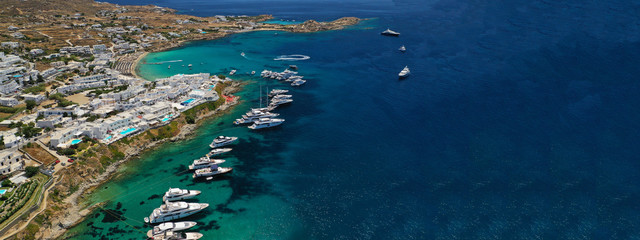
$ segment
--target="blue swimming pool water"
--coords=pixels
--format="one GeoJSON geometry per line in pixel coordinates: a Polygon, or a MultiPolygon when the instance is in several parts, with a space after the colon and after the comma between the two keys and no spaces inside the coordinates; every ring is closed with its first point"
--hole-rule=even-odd
{"type": "Polygon", "coordinates": [[[104,140],[108,140],[112,138],[111,134],[109,137],[108,135],[105,139],[104,137],[104,140]]]}
{"type": "Polygon", "coordinates": [[[120,133],[120,134],[125,135],[132,132],[138,130],[135,128],[130,128],[121,132],[120,133]]]}
{"type": "Polygon", "coordinates": [[[78,144],[79,143],[83,141],[80,139],[73,139],[71,142],[72,145],[78,144]]]}
{"type": "Polygon", "coordinates": [[[1,191],[0,189],[0,195],[5,194],[7,190],[6,189],[2,189],[1,191]]]}

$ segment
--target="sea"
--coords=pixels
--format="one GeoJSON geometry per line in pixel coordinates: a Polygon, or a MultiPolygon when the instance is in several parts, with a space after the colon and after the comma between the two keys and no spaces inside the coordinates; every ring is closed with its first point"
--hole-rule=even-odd
{"type": "Polygon", "coordinates": [[[202,232],[207,239],[640,239],[640,64],[640,5],[637,1],[455,0],[319,0],[315,1],[199,0],[108,0],[120,4],[152,4],[177,9],[180,13],[200,16],[269,14],[284,24],[312,19],[324,21],[352,15],[366,20],[342,30],[312,33],[252,32],[233,35],[217,40],[192,42],[170,51],[149,54],[143,61],[162,65],[139,64],[137,72],[146,79],[202,72],[227,75],[233,68],[238,71],[232,78],[247,84],[238,94],[241,103],[225,115],[208,120],[186,141],[167,143],[125,164],[115,177],[88,197],[87,204],[105,203],[62,237],[68,239],[143,239],[150,228],[142,219],[162,204],[162,195],[171,187],[199,190],[203,193],[192,201],[211,204],[205,211],[183,219],[199,223],[191,231],[202,232]],[[222,166],[235,168],[230,175],[210,181],[194,181],[185,169],[192,161],[206,154],[213,138],[220,135],[240,137],[222,166]],[[287,121],[277,128],[257,132],[231,123],[249,109],[266,105],[264,94],[274,88],[289,89],[295,102],[274,110],[287,121]],[[294,64],[308,82],[298,88],[257,76],[263,70],[281,71],[294,64]],[[295,54],[310,56],[306,61],[275,61],[278,56],[295,54]],[[399,37],[387,37],[379,34],[388,28],[402,33],[399,37]],[[412,75],[400,81],[397,74],[407,65],[412,75]],[[406,52],[397,51],[404,44],[406,52]]]}

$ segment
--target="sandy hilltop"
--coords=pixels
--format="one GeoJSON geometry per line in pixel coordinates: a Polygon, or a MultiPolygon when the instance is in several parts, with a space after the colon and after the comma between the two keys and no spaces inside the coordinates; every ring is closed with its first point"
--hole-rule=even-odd
{"type": "MultiPolygon", "coordinates": [[[[300,33],[343,29],[345,26],[357,24],[361,19],[350,17],[341,18],[330,22],[320,22],[309,20],[303,23],[291,25],[267,24],[262,22],[271,19],[271,15],[249,16],[222,16],[200,17],[177,14],[176,10],[151,5],[143,6],[123,6],[86,0],[3,0],[0,12],[0,42],[17,42],[21,47],[11,50],[15,54],[22,53],[26,56],[31,50],[38,49],[43,51],[42,55],[53,56],[66,47],[90,46],[101,45],[111,52],[116,60],[110,67],[126,75],[135,75],[135,67],[147,52],[161,51],[180,46],[187,41],[216,39],[230,34],[253,31],[271,31],[276,30],[300,33]]],[[[237,103],[237,98],[232,101],[217,101],[193,110],[197,124],[188,124],[184,116],[180,116],[164,127],[149,130],[145,133],[122,139],[109,145],[101,144],[91,145],[78,156],[78,161],[83,164],[74,164],[55,173],[55,182],[44,198],[46,203],[41,211],[36,211],[24,221],[11,228],[4,237],[11,235],[10,239],[24,239],[28,237],[32,239],[53,239],[59,237],[68,229],[82,220],[92,210],[83,201],[91,191],[112,177],[119,165],[167,141],[177,141],[188,137],[204,119],[221,114],[237,103]],[[30,228],[35,222],[39,223],[36,228],[30,228]]],[[[240,90],[242,84],[234,82],[219,85],[215,90],[222,95],[229,95],[240,90]]],[[[53,68],[51,58],[42,57],[36,58],[29,58],[38,70],[53,68]]],[[[66,76],[55,81],[66,83],[73,76],[66,76]]]]}

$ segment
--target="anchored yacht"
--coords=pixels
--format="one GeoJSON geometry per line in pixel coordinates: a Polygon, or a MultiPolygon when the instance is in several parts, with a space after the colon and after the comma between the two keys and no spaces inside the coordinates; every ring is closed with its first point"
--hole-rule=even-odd
{"type": "Polygon", "coordinates": [[[190,190],[175,188],[169,188],[169,190],[165,193],[163,197],[163,201],[175,201],[193,198],[201,193],[201,191],[197,190],[190,190]]]}
{"type": "Polygon", "coordinates": [[[226,168],[220,167],[218,165],[214,165],[208,168],[200,169],[199,169],[193,174],[193,178],[204,177],[208,177],[227,173],[232,171],[234,169],[230,168],[226,168]]]}
{"type": "Polygon", "coordinates": [[[274,106],[275,107],[280,105],[287,104],[293,102],[293,100],[291,99],[272,99],[270,105],[270,106],[274,106]]]}
{"type": "Polygon", "coordinates": [[[236,137],[218,136],[218,137],[214,139],[210,145],[211,148],[215,148],[220,147],[231,144],[237,141],[239,139],[236,137]]]}
{"type": "Polygon", "coordinates": [[[292,95],[282,94],[278,94],[280,95],[276,95],[271,98],[273,99],[291,99],[292,97],[292,95]]]}
{"type": "Polygon", "coordinates": [[[273,113],[266,111],[252,110],[244,114],[241,119],[236,119],[234,122],[235,125],[254,123],[252,122],[260,118],[267,118],[276,117],[280,115],[277,113],[273,113]]]}
{"type": "Polygon", "coordinates": [[[380,34],[382,35],[389,36],[398,36],[401,34],[398,32],[396,32],[392,30],[388,29],[384,31],[380,34]]]}
{"type": "Polygon", "coordinates": [[[231,151],[233,149],[231,148],[217,148],[212,150],[205,156],[210,157],[211,157],[223,154],[231,151]]]}
{"type": "Polygon", "coordinates": [[[161,234],[155,235],[152,236],[151,239],[158,240],[195,240],[199,239],[203,237],[203,234],[196,232],[189,232],[185,233],[179,232],[168,231],[161,234]]]}
{"type": "Polygon", "coordinates": [[[234,69],[230,71],[229,75],[233,75],[238,71],[234,69]]]}
{"type": "Polygon", "coordinates": [[[288,91],[290,90],[282,89],[272,89],[270,93],[269,94],[268,93],[269,97],[274,97],[274,96],[286,93],[290,92],[288,91]]]}
{"type": "Polygon", "coordinates": [[[256,121],[251,126],[247,127],[254,130],[265,128],[268,128],[277,126],[281,124],[285,121],[284,119],[270,118],[260,118],[260,119],[256,121]]]}
{"type": "Polygon", "coordinates": [[[194,160],[192,164],[190,165],[189,166],[189,170],[195,170],[209,167],[214,166],[218,164],[224,163],[227,160],[221,159],[211,159],[208,157],[202,157],[199,159],[194,160]]]}
{"type": "Polygon", "coordinates": [[[302,85],[306,83],[306,80],[302,79],[298,79],[294,80],[291,84],[291,86],[298,86],[302,85]]]}
{"type": "Polygon", "coordinates": [[[166,202],[158,208],[154,209],[150,216],[144,218],[145,223],[149,223],[154,224],[173,220],[186,217],[194,214],[201,211],[210,205],[206,203],[198,203],[176,202],[166,202]]]}
{"type": "Polygon", "coordinates": [[[399,49],[399,51],[404,52],[406,51],[406,49],[404,45],[402,45],[399,49]]]}
{"type": "Polygon", "coordinates": [[[405,68],[398,74],[399,78],[405,78],[409,76],[410,75],[410,71],[408,67],[409,66],[405,66],[405,68]]]}
{"type": "Polygon", "coordinates": [[[165,222],[153,227],[153,229],[148,231],[147,234],[148,237],[151,238],[154,236],[164,234],[165,232],[174,231],[179,231],[188,229],[196,225],[198,223],[190,221],[189,221],[186,221],[182,222],[165,222]]]}

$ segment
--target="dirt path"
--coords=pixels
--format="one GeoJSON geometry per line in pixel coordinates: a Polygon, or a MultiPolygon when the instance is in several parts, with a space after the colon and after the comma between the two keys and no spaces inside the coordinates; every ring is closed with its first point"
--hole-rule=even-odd
{"type": "Polygon", "coordinates": [[[7,239],[12,236],[25,229],[32,220],[41,213],[47,208],[47,201],[49,193],[49,189],[50,190],[57,184],[58,180],[52,184],[46,189],[45,189],[43,193],[44,195],[42,202],[39,209],[36,213],[32,213],[29,219],[18,228],[8,233],[3,236],[0,236],[0,240],[4,240],[7,239]]]}

